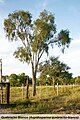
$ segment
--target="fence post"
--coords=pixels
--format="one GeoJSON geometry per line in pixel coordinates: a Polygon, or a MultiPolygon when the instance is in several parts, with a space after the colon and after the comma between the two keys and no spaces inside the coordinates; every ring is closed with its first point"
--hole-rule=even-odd
{"type": "Polygon", "coordinates": [[[10,94],[10,83],[7,83],[6,86],[6,93],[7,97],[6,95],[7,99],[7,104],[9,104],[10,100],[9,102],[10,94]]]}
{"type": "Polygon", "coordinates": [[[42,92],[41,87],[41,83],[40,86],[40,97],[41,99],[41,94],[42,92]]]}
{"type": "Polygon", "coordinates": [[[57,82],[57,97],[59,94],[59,87],[57,82]]]}
{"type": "Polygon", "coordinates": [[[53,88],[55,88],[55,81],[53,77],[53,88]]]}
{"type": "Polygon", "coordinates": [[[48,87],[47,89],[47,83],[46,85],[46,95],[48,95],[48,89],[47,91],[48,87]]]}
{"type": "Polygon", "coordinates": [[[73,91],[75,91],[75,85],[73,83],[73,91]]]}
{"type": "Polygon", "coordinates": [[[26,87],[27,87],[26,94],[26,98],[29,98],[29,76],[27,76],[26,87]]]}
{"type": "Polygon", "coordinates": [[[3,88],[1,84],[1,103],[3,103],[3,88]]]}
{"type": "Polygon", "coordinates": [[[23,91],[24,87],[24,84],[22,84],[22,101],[24,97],[24,89],[23,91]]]}

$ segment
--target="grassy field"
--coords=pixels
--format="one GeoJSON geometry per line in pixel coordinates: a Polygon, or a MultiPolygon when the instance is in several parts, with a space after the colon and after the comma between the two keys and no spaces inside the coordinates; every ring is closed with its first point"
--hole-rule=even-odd
{"type": "Polygon", "coordinates": [[[32,97],[32,89],[30,86],[29,91],[30,91],[29,94],[29,99],[26,99],[26,87],[22,88],[18,87],[11,87],[10,90],[10,104],[5,104],[5,101],[4,104],[0,104],[0,113],[36,113],[53,114],[80,114],[80,87],[78,86],[59,86],[57,89],[57,86],[54,90],[53,87],[54,86],[37,86],[37,95],[34,97],[32,97]]]}

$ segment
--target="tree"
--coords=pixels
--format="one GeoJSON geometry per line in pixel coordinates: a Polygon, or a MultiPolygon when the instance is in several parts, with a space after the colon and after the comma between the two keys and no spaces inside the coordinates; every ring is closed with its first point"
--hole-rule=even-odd
{"type": "Polygon", "coordinates": [[[6,82],[6,80],[8,76],[6,75],[4,76],[2,76],[2,81],[6,82]]]}
{"type": "Polygon", "coordinates": [[[22,42],[22,46],[17,48],[17,49],[14,53],[15,58],[17,58],[21,61],[26,62],[30,64],[31,62],[32,68],[32,80],[33,92],[33,96],[37,95],[36,94],[36,76],[39,63],[42,56],[46,51],[47,55],[49,54],[49,48],[51,44],[52,48],[54,44],[55,44],[62,49],[63,52],[65,48],[65,47],[69,47],[70,41],[71,43],[71,38],[69,36],[69,30],[61,30],[60,33],[57,34],[56,30],[55,19],[54,15],[52,13],[45,10],[41,12],[40,13],[39,18],[34,21],[32,21],[32,14],[27,11],[16,11],[8,15],[8,18],[4,20],[4,28],[9,41],[16,41],[20,40],[22,42]]]}
{"type": "Polygon", "coordinates": [[[74,78],[74,83],[80,85],[80,76],[78,76],[74,78]]]}
{"type": "Polygon", "coordinates": [[[25,74],[26,73],[22,73],[18,75],[19,82],[19,86],[22,86],[22,84],[26,85],[27,77],[25,74]]]}
{"type": "Polygon", "coordinates": [[[18,83],[20,87],[23,83],[25,87],[26,83],[26,82],[29,77],[29,82],[28,80],[29,84],[32,84],[32,79],[27,75],[24,74],[26,73],[22,73],[18,75],[18,82],[20,83],[18,83]]]}
{"type": "Polygon", "coordinates": [[[16,74],[11,74],[10,76],[3,76],[3,80],[6,81],[6,79],[8,79],[10,83],[11,86],[22,86],[22,84],[24,84],[24,87],[26,85],[27,79],[30,80],[28,81],[29,82],[29,84],[32,84],[32,79],[31,78],[30,79],[28,75],[25,75],[25,73],[21,73],[21,74],[17,75],[16,74]],[[6,78],[4,79],[4,78],[6,78]],[[29,79],[28,78],[29,78],[29,79]]]}
{"type": "Polygon", "coordinates": [[[11,86],[18,86],[18,75],[14,74],[11,74],[8,78],[11,86]]]}
{"type": "Polygon", "coordinates": [[[60,84],[69,84],[69,83],[72,78],[72,73],[68,73],[70,72],[68,70],[71,68],[69,67],[64,63],[58,60],[60,58],[56,57],[50,57],[48,61],[47,59],[44,63],[40,64],[39,69],[40,75],[40,79],[41,79],[43,83],[47,83],[46,82],[51,85],[53,81],[54,88],[56,86],[54,85],[58,82],[60,84]]]}

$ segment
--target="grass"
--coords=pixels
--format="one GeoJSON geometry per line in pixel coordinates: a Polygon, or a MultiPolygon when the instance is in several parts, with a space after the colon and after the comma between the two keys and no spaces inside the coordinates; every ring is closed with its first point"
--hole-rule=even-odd
{"type": "Polygon", "coordinates": [[[80,95],[79,97],[80,91],[80,87],[78,86],[65,86],[59,87],[58,91],[58,95],[57,92],[57,88],[53,89],[53,86],[46,86],[48,87],[44,86],[38,86],[37,89],[37,95],[34,97],[32,97],[32,88],[30,87],[29,99],[26,99],[26,87],[23,88],[23,99],[22,96],[22,88],[14,87],[16,88],[12,87],[10,89],[10,104],[5,104],[5,101],[4,104],[0,104],[0,113],[37,113],[41,114],[39,113],[52,114],[80,114],[80,95]]]}

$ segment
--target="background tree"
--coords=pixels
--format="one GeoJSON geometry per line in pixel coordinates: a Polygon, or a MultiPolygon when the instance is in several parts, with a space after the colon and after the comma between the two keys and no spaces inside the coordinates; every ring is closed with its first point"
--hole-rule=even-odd
{"type": "MultiPolygon", "coordinates": [[[[18,75],[14,74],[9,75],[7,78],[10,83],[11,86],[20,86],[18,87],[22,86],[22,83],[25,87],[26,85],[27,77],[30,77],[24,73],[22,73],[18,75]]],[[[29,78],[29,84],[32,84],[32,80],[33,79],[29,78]]],[[[4,76],[5,78],[7,77],[5,76],[4,76]]],[[[5,79],[5,81],[6,81],[6,80],[5,79]]]]}
{"type": "Polygon", "coordinates": [[[30,13],[27,11],[16,11],[8,15],[8,18],[4,20],[4,27],[6,34],[6,35],[10,41],[16,41],[20,40],[22,42],[22,46],[17,48],[18,49],[14,52],[14,56],[19,59],[19,60],[24,62],[31,63],[32,67],[32,78],[33,92],[33,96],[37,95],[36,94],[36,77],[38,65],[43,54],[46,52],[48,56],[50,44],[53,47],[54,44],[61,48],[63,52],[65,48],[65,47],[69,47],[70,41],[71,43],[71,38],[69,36],[69,31],[67,30],[61,30],[60,33],[56,34],[56,27],[54,19],[55,19],[54,14],[45,10],[40,13],[39,18],[34,21],[32,21],[32,18],[31,13],[30,13]]]}
{"type": "Polygon", "coordinates": [[[74,83],[78,85],[80,85],[80,76],[78,76],[73,79],[75,82],[74,83]]]}
{"type": "Polygon", "coordinates": [[[18,80],[19,78],[18,82],[19,80],[19,86],[22,86],[23,83],[25,87],[26,83],[27,77],[25,74],[26,73],[22,73],[18,75],[18,80]]]}
{"type": "Polygon", "coordinates": [[[3,77],[2,75],[2,81],[5,82],[6,82],[6,80],[8,77],[8,75],[4,75],[3,77]]]}
{"type": "Polygon", "coordinates": [[[40,79],[42,82],[42,84],[46,84],[45,83],[52,85],[53,83],[54,87],[57,82],[60,84],[69,84],[72,78],[72,73],[69,73],[69,71],[70,67],[69,67],[64,63],[58,60],[58,57],[50,57],[48,61],[47,59],[44,63],[40,64],[39,69],[40,75],[40,79]]]}
{"type": "Polygon", "coordinates": [[[18,82],[19,86],[22,86],[23,83],[25,87],[26,86],[27,78],[29,77],[29,84],[32,84],[32,79],[27,75],[24,73],[22,73],[18,75],[18,80],[19,84],[18,82]]]}
{"type": "Polygon", "coordinates": [[[18,75],[14,74],[10,74],[12,75],[8,76],[8,80],[9,80],[11,86],[18,86],[18,75]]]}

